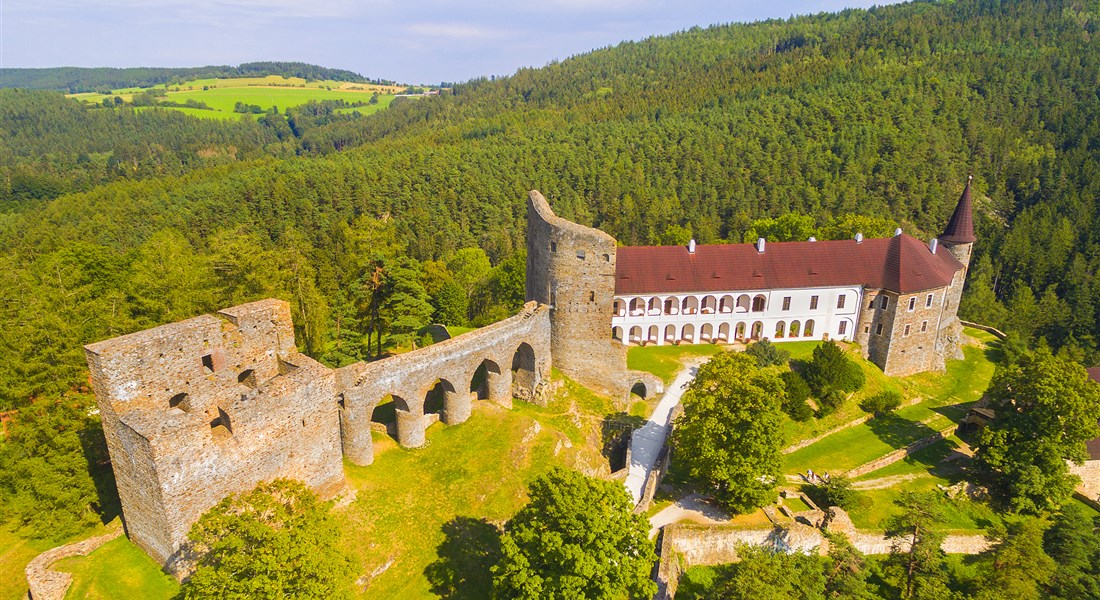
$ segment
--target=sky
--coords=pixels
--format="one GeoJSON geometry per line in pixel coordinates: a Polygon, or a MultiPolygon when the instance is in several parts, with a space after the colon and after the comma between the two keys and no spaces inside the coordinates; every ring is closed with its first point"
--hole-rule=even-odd
{"type": "Polygon", "coordinates": [[[300,61],[355,71],[368,77],[427,84],[468,80],[474,77],[511,74],[521,67],[540,67],[552,61],[624,41],[671,33],[696,26],[777,18],[876,4],[862,0],[497,0],[484,1],[418,0],[0,0],[0,67],[99,66],[147,66],[180,67],[268,60],[300,61]]]}

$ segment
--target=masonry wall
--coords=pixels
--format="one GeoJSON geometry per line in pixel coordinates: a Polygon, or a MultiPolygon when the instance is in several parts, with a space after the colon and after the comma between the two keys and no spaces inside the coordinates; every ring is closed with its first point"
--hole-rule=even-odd
{"type": "Polygon", "coordinates": [[[615,280],[616,240],[608,234],[557,217],[539,191],[530,191],[528,198],[526,299],[551,305],[551,343],[554,365],[585,386],[617,398],[626,397],[633,380],[646,381],[654,389],[661,389],[660,382],[645,374],[628,374],[626,368],[626,347],[611,340],[615,280]]]}
{"type": "Polygon", "coordinates": [[[265,300],[224,310],[217,317],[203,316],[87,346],[86,351],[129,537],[173,572],[188,567],[181,562],[187,532],[199,516],[228,494],[251,489],[260,482],[282,477],[302,480],[325,498],[344,488],[333,372],[296,351],[288,304],[277,300],[265,300]]]}
{"type": "Polygon", "coordinates": [[[894,315],[890,336],[890,347],[884,370],[885,374],[892,376],[904,376],[931,370],[943,370],[945,367],[944,356],[935,352],[936,344],[941,330],[941,319],[947,288],[937,288],[898,296],[897,303],[893,308],[894,315]],[[914,308],[909,310],[910,302],[914,308]]]}
{"type": "Polygon", "coordinates": [[[860,344],[863,356],[885,370],[890,349],[891,338],[890,334],[894,326],[894,309],[897,303],[898,295],[887,290],[869,288],[864,290],[857,326],[856,341],[860,344]],[[881,301],[885,296],[887,304],[886,309],[881,308],[881,301]]]}

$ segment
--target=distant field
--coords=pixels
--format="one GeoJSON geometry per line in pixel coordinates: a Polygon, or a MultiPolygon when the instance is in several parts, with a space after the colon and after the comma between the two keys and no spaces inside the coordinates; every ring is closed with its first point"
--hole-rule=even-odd
{"type": "Polygon", "coordinates": [[[247,119],[251,120],[255,115],[221,111],[178,107],[138,107],[134,109],[138,111],[159,110],[171,110],[201,118],[210,118],[224,120],[234,120],[247,119]]]}
{"type": "MultiPolygon", "coordinates": [[[[395,94],[404,90],[404,86],[386,86],[330,81],[319,81],[307,82],[303,79],[269,76],[260,78],[214,79],[203,79],[170,86],[160,85],[150,89],[167,89],[167,101],[184,103],[191,99],[205,104],[215,110],[163,107],[199,117],[223,119],[240,118],[242,114],[232,111],[237,102],[259,106],[266,110],[277,106],[280,111],[316,100],[343,100],[351,103],[368,101],[374,92],[379,92],[379,103],[340,110],[344,113],[357,112],[365,115],[381,110],[389,105],[395,94]]],[[[133,94],[143,90],[136,88],[113,90],[111,95],[92,93],[73,94],[69,97],[92,103],[100,103],[106,97],[118,96],[128,102],[132,100],[133,94]]]]}

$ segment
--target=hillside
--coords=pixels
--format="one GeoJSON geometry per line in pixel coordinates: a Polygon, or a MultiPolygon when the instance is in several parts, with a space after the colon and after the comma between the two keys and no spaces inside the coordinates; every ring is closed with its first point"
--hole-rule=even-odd
{"type": "Polygon", "coordinates": [[[243,63],[237,66],[215,65],[200,67],[174,68],[146,67],[120,68],[99,67],[95,68],[67,67],[35,68],[0,68],[0,88],[15,88],[62,91],[67,93],[104,92],[120,88],[151,87],[160,84],[206,78],[261,77],[272,75],[302,78],[308,80],[329,80],[366,83],[372,81],[359,74],[348,70],[327,68],[300,62],[268,62],[243,63]]]}

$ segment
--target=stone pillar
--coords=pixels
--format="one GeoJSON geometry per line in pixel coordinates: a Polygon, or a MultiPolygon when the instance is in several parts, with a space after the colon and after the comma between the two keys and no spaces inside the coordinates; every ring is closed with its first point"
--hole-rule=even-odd
{"type": "Polygon", "coordinates": [[[470,417],[472,410],[471,393],[461,393],[454,391],[444,391],[444,409],[440,419],[447,425],[456,425],[465,421],[470,417]]]}
{"type": "Polygon", "coordinates": [[[426,440],[425,432],[424,419],[422,414],[412,412],[400,409],[396,409],[397,423],[397,437],[400,445],[407,448],[417,448],[423,446],[426,440]]]}
{"type": "Polygon", "coordinates": [[[344,457],[351,462],[360,466],[366,466],[373,463],[373,443],[371,429],[371,417],[374,406],[367,403],[353,400],[345,399],[344,405],[340,410],[340,432],[344,457]]]}
{"type": "Polygon", "coordinates": [[[488,399],[493,402],[505,408],[511,409],[513,405],[512,386],[512,371],[506,370],[501,373],[490,373],[488,379],[488,399]]]}

